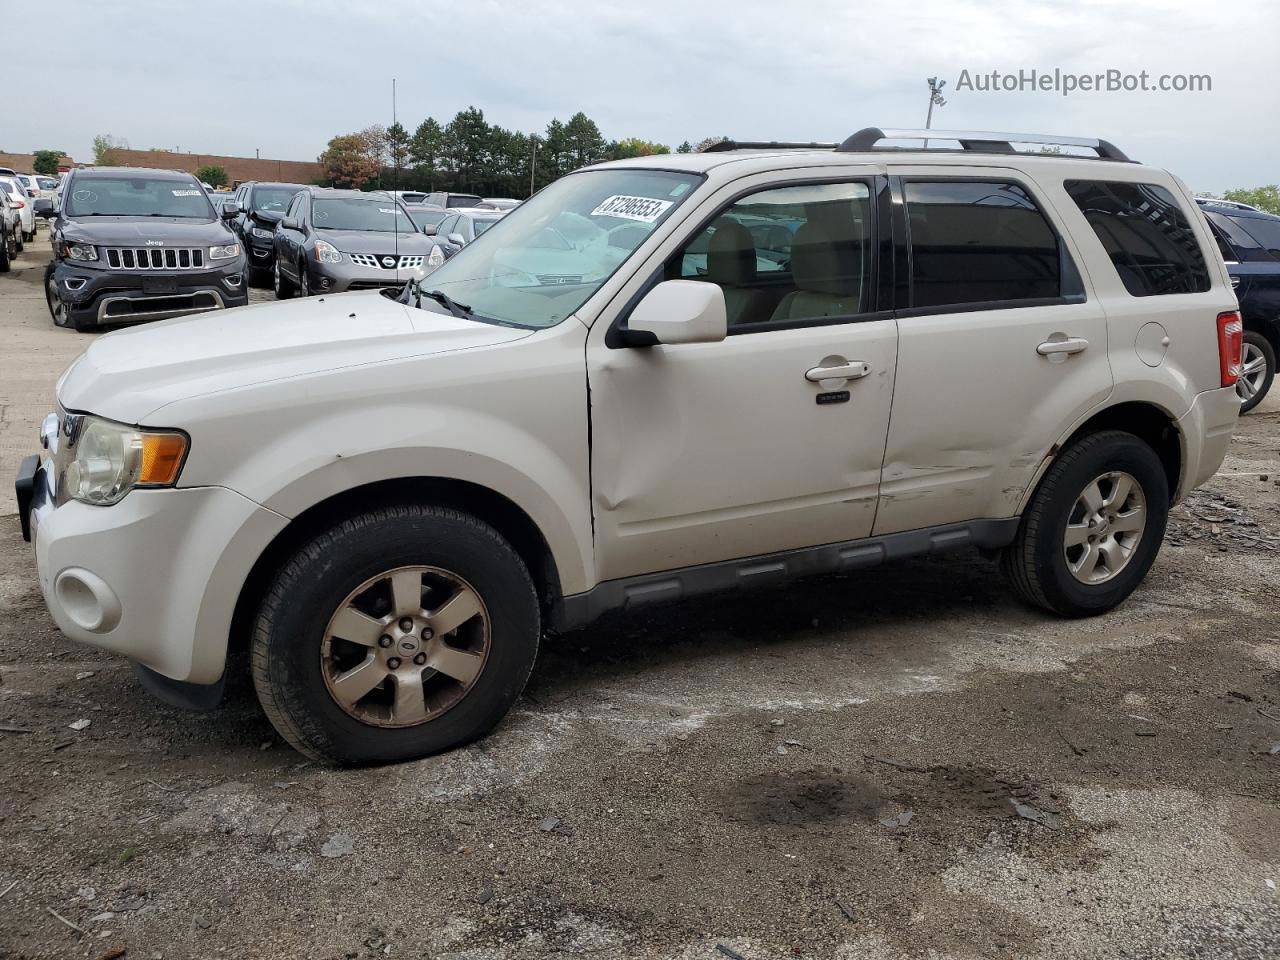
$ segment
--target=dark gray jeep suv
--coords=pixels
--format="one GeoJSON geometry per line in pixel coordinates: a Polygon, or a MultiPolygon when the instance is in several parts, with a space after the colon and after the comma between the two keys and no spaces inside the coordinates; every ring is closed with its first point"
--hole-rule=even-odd
{"type": "Polygon", "coordinates": [[[246,262],[241,246],[224,219],[235,215],[234,207],[216,213],[201,184],[188,173],[134,168],[98,168],[72,171],[62,190],[59,209],[49,200],[36,205],[38,215],[52,218],[51,239],[54,257],[45,275],[46,298],[55,324],[85,330],[97,326],[146,321],[247,304],[246,262]]]}

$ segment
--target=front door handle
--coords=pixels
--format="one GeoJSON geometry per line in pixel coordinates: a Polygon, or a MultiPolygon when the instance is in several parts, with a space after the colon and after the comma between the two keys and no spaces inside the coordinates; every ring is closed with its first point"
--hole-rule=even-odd
{"type": "Polygon", "coordinates": [[[1061,339],[1051,339],[1041,343],[1036,348],[1039,355],[1049,357],[1057,355],[1070,355],[1082,352],[1089,346],[1088,340],[1081,338],[1065,338],[1061,339]]]}
{"type": "Polygon", "coordinates": [[[815,383],[826,380],[836,380],[859,379],[867,376],[870,372],[870,364],[860,361],[855,361],[831,366],[816,366],[806,371],[805,376],[806,380],[815,383]]]}

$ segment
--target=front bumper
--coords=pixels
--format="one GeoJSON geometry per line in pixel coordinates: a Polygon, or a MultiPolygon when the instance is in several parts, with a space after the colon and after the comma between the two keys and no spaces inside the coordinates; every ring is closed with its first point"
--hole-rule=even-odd
{"type": "Polygon", "coordinates": [[[1223,462],[1238,420],[1241,402],[1234,386],[1202,392],[1196,396],[1188,412],[1178,419],[1177,424],[1183,447],[1184,469],[1175,500],[1181,500],[1193,489],[1208,481],[1217,471],[1223,462]]]}
{"type": "Polygon", "coordinates": [[[103,266],[61,259],[54,268],[53,276],[64,303],[68,306],[72,320],[79,326],[136,323],[217,309],[247,305],[246,259],[239,255],[222,266],[196,271],[119,271],[103,266]]]}
{"type": "Polygon", "coordinates": [[[424,262],[423,267],[386,269],[353,264],[345,259],[339,263],[322,263],[310,258],[307,264],[311,289],[315,293],[401,287],[409,281],[419,279],[432,269],[424,262]]]}
{"type": "Polygon", "coordinates": [[[222,486],[133,491],[118,503],[104,508],[71,501],[56,506],[45,467],[28,458],[20,469],[18,486],[23,528],[33,543],[41,591],[54,622],[67,637],[125,656],[168,679],[198,684],[214,684],[222,677],[232,616],[245,578],[266,545],[287,524],[285,518],[222,486]]]}

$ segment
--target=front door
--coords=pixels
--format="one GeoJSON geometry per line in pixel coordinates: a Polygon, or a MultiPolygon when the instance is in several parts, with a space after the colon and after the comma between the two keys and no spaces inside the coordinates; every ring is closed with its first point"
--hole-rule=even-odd
{"type": "Polygon", "coordinates": [[[878,311],[876,190],[884,178],[850,176],[847,166],[840,180],[804,181],[745,188],[742,180],[693,215],[687,239],[661,265],[661,276],[717,283],[725,293],[730,335],[722,342],[633,348],[610,345],[602,322],[593,326],[587,353],[591,405],[593,502],[599,579],[604,580],[849,540],[871,534],[894,381],[897,337],[894,319],[878,311]]]}

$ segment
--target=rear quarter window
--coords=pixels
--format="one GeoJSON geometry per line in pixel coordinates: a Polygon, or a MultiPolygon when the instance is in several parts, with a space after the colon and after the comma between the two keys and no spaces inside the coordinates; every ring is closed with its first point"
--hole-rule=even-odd
{"type": "Polygon", "coordinates": [[[1210,275],[1202,250],[1188,218],[1171,192],[1160,185],[1116,182],[1069,180],[1064,182],[1064,188],[1085,217],[1109,257],[1128,293],[1136,297],[1204,292],[1210,288],[1210,275]]]}

